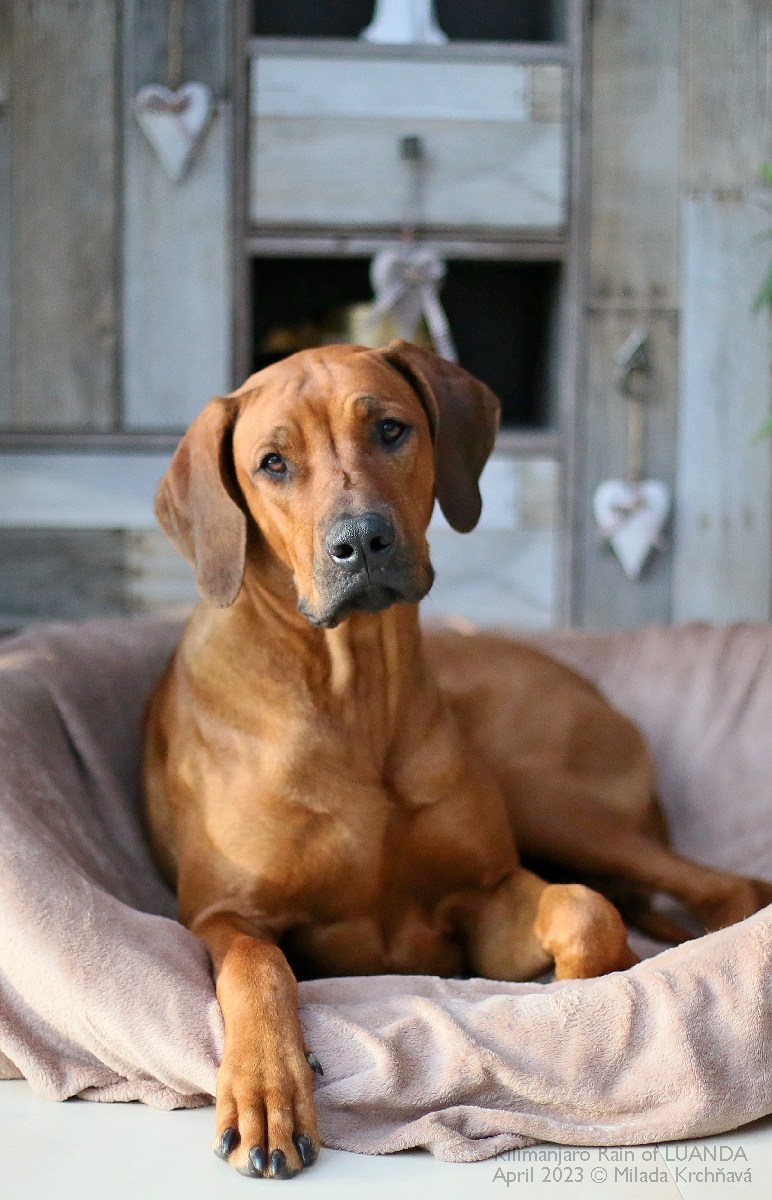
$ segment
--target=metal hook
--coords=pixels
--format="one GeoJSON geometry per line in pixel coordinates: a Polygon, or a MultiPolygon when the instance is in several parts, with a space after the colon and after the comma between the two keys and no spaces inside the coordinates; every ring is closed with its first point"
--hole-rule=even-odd
{"type": "Polygon", "coordinates": [[[649,350],[649,331],[643,327],[636,327],[625,340],[614,356],[615,367],[614,384],[619,392],[630,398],[641,399],[647,394],[651,372],[651,362],[649,350]]]}

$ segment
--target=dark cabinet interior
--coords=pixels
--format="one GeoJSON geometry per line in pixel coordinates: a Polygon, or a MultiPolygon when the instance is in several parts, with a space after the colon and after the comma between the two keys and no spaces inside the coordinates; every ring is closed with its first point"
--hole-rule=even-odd
{"type": "MultiPolygon", "coordinates": [[[[565,37],[565,0],[473,0],[435,0],[435,12],[440,26],[451,40],[468,41],[540,42],[558,41],[565,37]]],[[[252,31],[255,36],[283,36],[303,38],[355,38],[368,25],[373,16],[374,0],[254,0],[252,31]]]]}
{"type": "MultiPolygon", "coordinates": [[[[462,365],[489,384],[502,401],[502,423],[510,428],[549,429],[556,407],[556,383],[552,376],[556,358],[557,314],[561,265],[553,262],[479,261],[458,259],[447,262],[447,274],[441,295],[462,365]]],[[[258,257],[252,261],[252,322],[253,370],[257,370],[303,347],[348,339],[349,307],[372,300],[368,258],[258,257]]]]}

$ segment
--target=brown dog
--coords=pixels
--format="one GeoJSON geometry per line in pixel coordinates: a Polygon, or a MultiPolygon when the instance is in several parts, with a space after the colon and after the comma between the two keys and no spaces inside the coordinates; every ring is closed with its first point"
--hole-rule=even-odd
{"type": "Polygon", "coordinates": [[[298,1019],[296,976],[409,972],[525,980],[554,966],[558,978],[590,976],[632,964],[622,918],[608,900],[581,884],[547,884],[519,864],[518,849],[650,890],[667,890],[693,907],[710,928],[744,917],[772,898],[770,888],[681,860],[663,845],[651,761],[640,736],[588,683],[540,653],[505,637],[419,634],[417,604],[433,583],[425,533],[436,496],[452,527],[468,532],[480,516],[479,475],[494,443],[499,407],[491,392],[461,369],[402,342],[379,351],[343,346],[302,352],[252,377],[235,394],[210,402],[186,434],[158,491],[157,514],[163,529],[192,563],[203,599],[149,705],[146,759],[147,810],[157,857],[178,889],[180,917],[211,953],[225,1028],[225,1049],[217,1084],[216,1151],[247,1175],[285,1178],[314,1161],[320,1147],[312,1097],[312,1067],[298,1019]]]}

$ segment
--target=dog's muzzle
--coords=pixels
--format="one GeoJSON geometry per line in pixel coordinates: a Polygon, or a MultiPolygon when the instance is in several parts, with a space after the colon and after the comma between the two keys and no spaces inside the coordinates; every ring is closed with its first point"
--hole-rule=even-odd
{"type": "Polygon", "coordinates": [[[311,623],[331,628],[353,612],[379,612],[398,602],[417,603],[427,593],[433,581],[433,572],[427,563],[421,570],[414,555],[410,554],[401,546],[393,524],[386,515],[375,512],[367,512],[359,515],[343,514],[331,522],[323,537],[325,560],[315,573],[318,593],[322,599],[322,611],[314,611],[301,600],[300,609],[311,623]]]}

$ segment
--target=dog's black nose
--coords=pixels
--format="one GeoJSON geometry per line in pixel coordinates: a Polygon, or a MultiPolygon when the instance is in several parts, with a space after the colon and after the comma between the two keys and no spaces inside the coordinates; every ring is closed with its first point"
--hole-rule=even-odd
{"type": "Polygon", "coordinates": [[[328,554],[337,565],[353,573],[365,568],[369,571],[387,560],[393,548],[395,536],[394,527],[388,519],[377,513],[366,513],[359,516],[344,516],[337,519],[330,525],[325,537],[328,554]]]}

